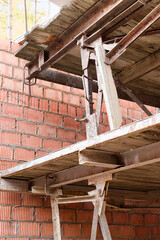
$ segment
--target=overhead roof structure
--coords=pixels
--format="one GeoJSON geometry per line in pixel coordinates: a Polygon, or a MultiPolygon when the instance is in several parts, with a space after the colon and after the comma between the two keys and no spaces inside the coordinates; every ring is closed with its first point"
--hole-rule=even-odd
{"type": "Polygon", "coordinates": [[[40,26],[39,25],[17,40],[22,45],[16,53],[17,57],[28,60],[28,75],[25,80],[31,86],[31,79],[36,78],[78,88],[84,88],[86,117],[76,121],[84,121],[86,125],[87,140],[13,168],[1,172],[1,180],[0,189],[6,191],[16,191],[50,195],[53,215],[54,236],[56,240],[61,240],[58,204],[65,203],[92,201],[94,205],[94,210],[91,236],[92,240],[96,239],[96,228],[99,221],[104,239],[110,240],[111,237],[105,215],[105,209],[106,203],[114,207],[125,207],[125,199],[152,200],[159,202],[160,198],[159,190],[160,182],[159,172],[160,166],[160,114],[152,115],[144,104],[160,107],[160,84],[159,80],[160,74],[160,5],[159,0],[114,0],[107,1],[99,0],[73,0],[70,4],[61,9],[60,13],[49,22],[40,26]],[[122,119],[118,98],[135,101],[145,112],[149,117],[143,120],[121,127],[122,119]],[[101,105],[104,97],[109,121],[110,131],[98,136],[101,105]],[[96,113],[93,110],[92,92],[98,92],[96,113]],[[61,71],[65,71],[71,75],[67,75],[61,71]]]}

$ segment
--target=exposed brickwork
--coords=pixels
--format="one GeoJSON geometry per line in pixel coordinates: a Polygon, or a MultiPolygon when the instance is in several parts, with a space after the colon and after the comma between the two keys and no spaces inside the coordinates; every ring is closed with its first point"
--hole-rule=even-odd
{"type": "MultiPolygon", "coordinates": [[[[23,68],[25,61],[14,57],[12,53],[18,49],[18,44],[11,44],[5,40],[0,40],[0,171],[14,166],[22,162],[30,160],[74,143],[85,139],[85,123],[80,123],[75,121],[75,117],[82,118],[85,116],[84,105],[84,94],[82,90],[73,89],[59,85],[38,80],[38,84],[32,87],[32,96],[30,100],[28,97],[28,89],[26,85],[22,92],[23,68]]],[[[53,232],[52,228],[50,203],[49,199],[42,196],[38,196],[25,194],[0,192],[0,240],[14,240],[53,239],[53,232]]],[[[154,239],[160,239],[160,209],[139,209],[125,212],[112,210],[108,207],[106,214],[110,226],[111,234],[114,240],[128,240],[139,239],[143,240],[154,239]]],[[[62,235],[63,239],[73,239],[78,240],[89,239],[90,234],[93,210],[93,205],[89,203],[74,204],[62,205],[60,211],[62,235]]],[[[136,104],[120,100],[121,109],[123,116],[123,124],[127,124],[136,119],[140,119],[146,116],[136,104]]],[[[100,132],[109,131],[108,120],[104,103],[103,102],[100,127],[100,132]]],[[[98,239],[103,239],[100,231],[98,228],[98,239]]],[[[149,111],[155,112],[154,108],[149,107],[149,111]]],[[[96,94],[94,94],[94,102],[96,107],[96,94]]]]}

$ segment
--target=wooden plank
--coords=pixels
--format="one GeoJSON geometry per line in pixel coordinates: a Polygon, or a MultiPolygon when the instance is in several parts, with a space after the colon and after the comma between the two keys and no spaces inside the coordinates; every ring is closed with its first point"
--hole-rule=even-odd
{"type": "Polygon", "coordinates": [[[98,223],[98,219],[99,205],[100,204],[99,200],[95,200],[93,204],[94,204],[94,209],[92,222],[91,235],[90,240],[96,240],[97,231],[98,223]]]}
{"type": "Polygon", "coordinates": [[[149,55],[143,59],[127,68],[122,71],[115,76],[120,79],[123,83],[127,83],[136,79],[142,76],[156,68],[160,66],[160,50],[156,52],[153,52],[155,53],[149,55]]]}
{"type": "Polygon", "coordinates": [[[91,150],[86,150],[79,152],[79,164],[82,165],[94,166],[98,167],[102,167],[111,169],[120,166],[118,158],[114,155],[109,154],[106,152],[105,151],[93,150],[89,149],[91,150]]]}
{"type": "Polygon", "coordinates": [[[121,113],[120,108],[118,97],[115,85],[112,74],[111,67],[105,64],[105,51],[103,46],[101,42],[99,43],[97,43],[95,49],[98,66],[97,71],[100,74],[97,74],[98,79],[100,75],[100,77],[99,81],[101,82],[103,93],[109,121],[110,129],[113,130],[120,127],[122,123],[122,117],[121,113]]]}
{"type": "Polygon", "coordinates": [[[7,179],[0,178],[0,191],[9,191],[13,192],[11,191],[16,192],[28,192],[30,191],[29,186],[29,185],[28,181],[21,180],[7,179]]]}

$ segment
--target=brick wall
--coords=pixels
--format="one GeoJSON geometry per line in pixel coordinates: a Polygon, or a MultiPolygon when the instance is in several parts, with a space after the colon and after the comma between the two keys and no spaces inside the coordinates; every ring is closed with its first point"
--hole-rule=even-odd
{"type": "MultiPolygon", "coordinates": [[[[81,118],[85,116],[84,109],[84,98],[83,91],[70,88],[59,85],[38,80],[37,85],[32,87],[32,96],[30,101],[28,97],[28,89],[25,85],[24,92],[22,83],[23,75],[23,68],[25,61],[14,57],[13,53],[18,49],[18,44],[11,44],[5,40],[0,40],[0,171],[15,166],[20,163],[26,161],[39,157],[52,151],[85,139],[85,124],[74,121],[75,117],[81,118]]],[[[48,198],[41,196],[29,195],[25,194],[0,192],[0,240],[11,239],[49,239],[53,238],[51,219],[50,203],[48,198]]],[[[114,240],[125,239],[159,239],[160,235],[159,215],[160,213],[159,209],[145,209],[133,210],[126,212],[112,210],[108,208],[106,212],[112,235],[114,240]]],[[[62,225],[62,234],[63,238],[72,239],[89,239],[93,210],[91,204],[73,204],[61,206],[60,212],[62,225]]],[[[123,124],[129,123],[136,119],[147,117],[135,103],[120,100],[121,109],[123,114],[123,124]]],[[[101,133],[109,130],[107,117],[104,104],[103,104],[101,117],[100,130],[101,133]]],[[[96,94],[94,94],[94,108],[96,105],[96,94]]],[[[149,107],[150,111],[155,112],[154,108],[149,107]]],[[[101,238],[100,230],[97,235],[101,238]]]]}

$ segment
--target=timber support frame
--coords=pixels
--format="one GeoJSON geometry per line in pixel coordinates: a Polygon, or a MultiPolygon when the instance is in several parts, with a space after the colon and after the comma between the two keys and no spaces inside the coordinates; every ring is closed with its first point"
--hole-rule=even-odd
{"type": "Polygon", "coordinates": [[[113,177],[108,177],[110,178],[100,178],[96,179],[96,177],[93,181],[92,178],[88,183],[96,186],[96,189],[92,191],[88,192],[88,197],[86,194],[85,196],[71,197],[66,198],[65,196],[63,199],[62,193],[60,189],[55,189],[54,193],[50,194],[51,207],[52,211],[52,219],[53,225],[54,239],[57,240],[61,240],[61,229],[60,220],[59,209],[58,205],[61,204],[73,203],[82,202],[92,202],[94,206],[93,218],[92,222],[91,235],[90,239],[92,240],[96,240],[97,231],[98,223],[99,222],[103,237],[104,240],[112,240],[110,232],[105,213],[106,207],[106,203],[105,198],[108,192],[109,182],[112,178],[113,177]]]}

